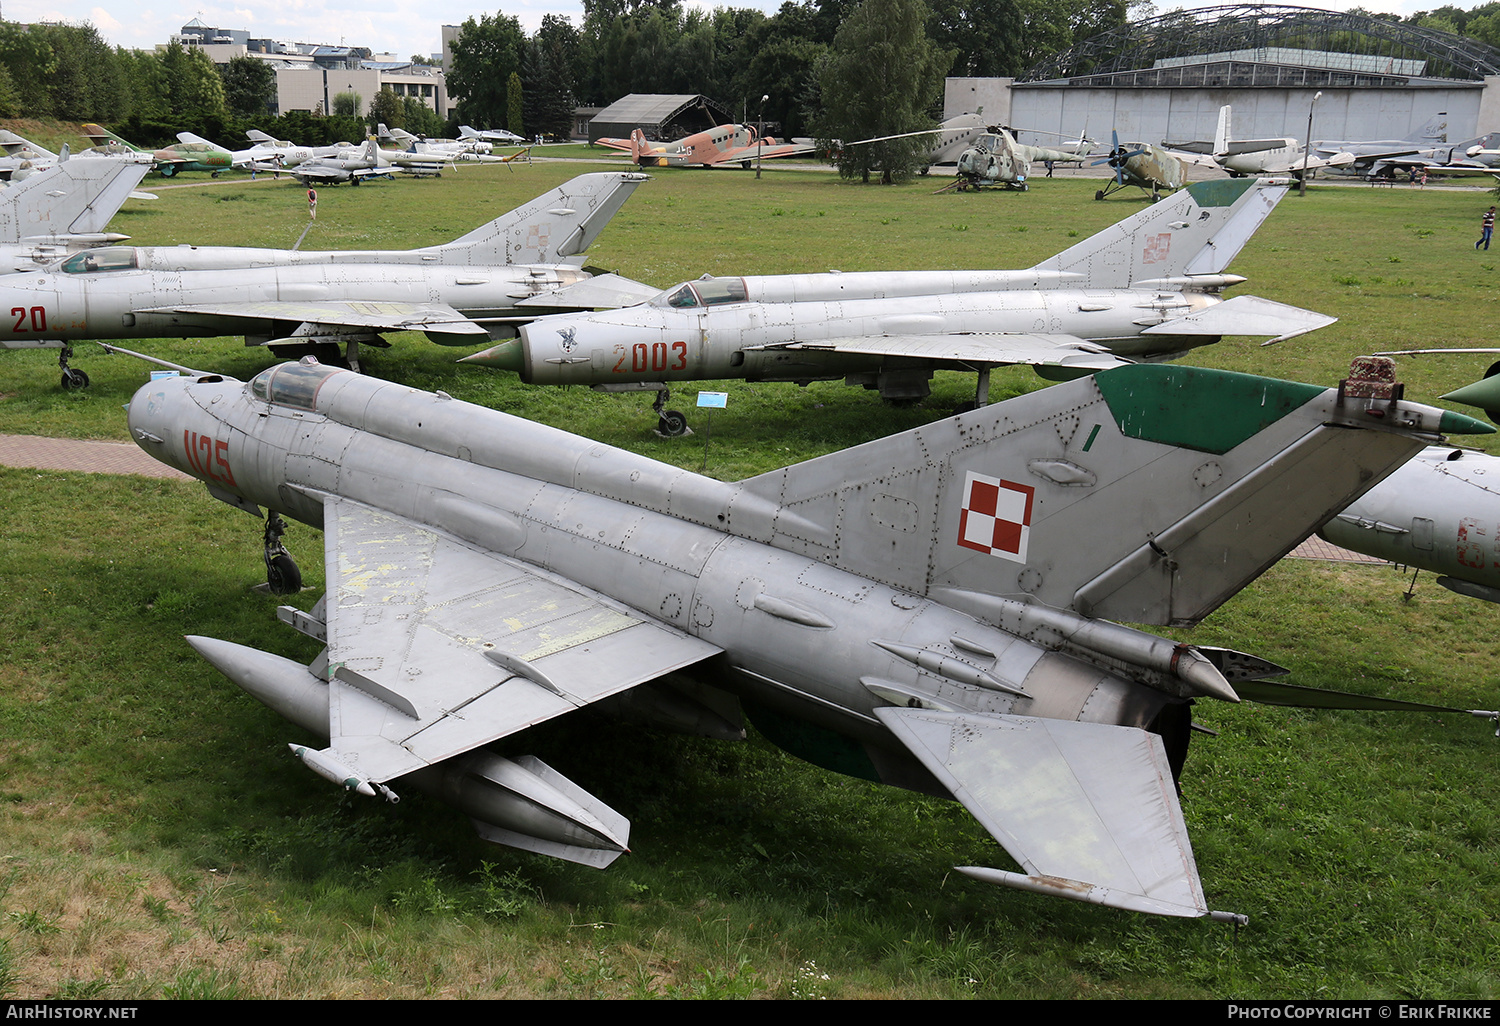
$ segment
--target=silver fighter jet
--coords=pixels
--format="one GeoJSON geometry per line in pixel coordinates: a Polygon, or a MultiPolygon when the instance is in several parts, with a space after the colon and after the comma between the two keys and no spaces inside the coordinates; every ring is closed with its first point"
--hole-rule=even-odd
{"type": "Polygon", "coordinates": [[[39,273],[0,279],[0,308],[11,312],[0,324],[0,348],[61,347],[64,389],[86,386],[87,376],[67,365],[72,341],[243,334],[247,345],[343,345],[352,361],[360,343],[384,345],[381,332],[419,330],[440,344],[473,345],[514,335],[514,325],[549,309],[589,309],[651,295],[655,291],[614,276],[592,278],[580,269],[581,255],[647,175],[613,172],[582,175],[448,244],[405,251],[306,251],[219,247],[111,247],[81,253],[39,273]],[[524,298],[541,300],[526,312],[514,309],[524,298]]]}
{"type": "Polygon", "coordinates": [[[978,880],[1137,911],[1187,917],[1209,916],[1173,780],[1185,755],[1194,698],[1237,700],[1234,685],[1280,671],[1255,657],[1178,643],[1112,621],[1192,625],[1441,432],[1493,430],[1460,414],[1398,400],[1219,371],[1156,365],[1120,367],[734,484],[719,482],[546,426],[308,360],[267,369],[248,383],[196,373],[143,385],[129,404],[129,432],[146,452],[205,481],[211,495],[256,515],[268,509],[267,560],[283,590],[296,578],[279,540],[283,514],[322,529],[328,592],[309,612],[283,606],[281,619],[327,646],[310,666],[224,640],[188,639],[211,663],[270,707],[329,743],[289,745],[306,767],[348,789],[393,800],[409,786],[435,793],[465,811],[488,840],[603,866],[629,846],[626,818],[539,760],[501,758],[485,745],[586,705],[608,712],[627,700],[636,719],[725,738],[739,735],[741,698],[767,736],[818,765],[963,802],[1023,869],[962,868],[978,880]]]}
{"type": "MultiPolygon", "coordinates": [[[[34,271],[80,251],[127,240],[129,236],[106,232],[106,226],[150,169],[146,164],[76,158],[35,173],[0,190],[0,274],[21,271],[34,271]]],[[[13,320],[24,311],[12,311],[13,320]]]]}
{"type": "Polygon", "coordinates": [[[1050,377],[1070,377],[1133,361],[1167,359],[1227,335],[1258,335],[1286,339],[1331,323],[1336,319],[1252,296],[1223,299],[1221,290],[1246,280],[1224,270],[1287,191],[1284,182],[1219,180],[1198,183],[1029,269],[1004,271],[909,271],[705,278],[668,289],[642,305],[605,312],[544,316],[521,330],[519,337],[464,360],[516,372],[530,384],[586,384],[604,390],[656,390],[662,434],[680,434],[687,422],[679,412],[663,410],[670,382],[730,378],[804,383],[841,377],[895,400],[926,396],[934,369],[978,370],[977,406],[987,400],[989,368],[999,364],[1031,364],[1050,377]]]}

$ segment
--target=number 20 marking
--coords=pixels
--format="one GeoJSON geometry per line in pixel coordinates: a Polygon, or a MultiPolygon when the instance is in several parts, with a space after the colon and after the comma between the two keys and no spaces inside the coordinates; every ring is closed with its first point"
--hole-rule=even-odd
{"type": "Polygon", "coordinates": [[[12,329],[13,333],[42,332],[46,330],[46,312],[43,306],[35,306],[28,309],[24,307],[16,307],[11,309],[10,313],[16,319],[12,329]],[[30,328],[26,326],[29,314],[30,328]]]}

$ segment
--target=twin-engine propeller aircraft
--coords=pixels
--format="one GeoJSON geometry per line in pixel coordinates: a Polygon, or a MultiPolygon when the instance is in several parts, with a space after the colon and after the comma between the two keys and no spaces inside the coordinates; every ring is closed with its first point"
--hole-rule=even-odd
{"type": "Polygon", "coordinates": [[[760,137],[753,126],[726,124],[667,143],[654,143],[647,140],[642,130],[635,129],[628,139],[602,138],[596,141],[601,145],[630,152],[632,160],[642,167],[710,166],[735,162],[748,169],[758,159],[766,159],[814,152],[816,147],[809,143],[781,143],[771,137],[760,137]]]}
{"type": "Polygon", "coordinates": [[[1180,366],[1120,367],[731,485],[495,411],[306,360],[265,370],[249,383],[196,372],[143,385],[129,404],[129,433],[147,453],[204,481],[213,497],[270,520],[265,536],[274,583],[293,591],[296,577],[280,543],[284,515],[322,529],[328,591],[309,612],[283,606],[282,620],[327,646],[310,666],[221,639],[188,639],[213,666],[317,739],[289,744],[306,767],[347,789],[392,800],[414,787],[461,808],[487,840],[602,867],[628,848],[628,819],[537,758],[504,758],[483,746],[579,708],[619,709],[665,728],[717,737],[741,737],[741,704],[768,738],[820,766],[962,802],[1022,868],[959,867],[977,880],[1141,912],[1244,921],[1210,909],[1197,873],[1174,781],[1186,756],[1195,699],[1238,701],[1237,687],[1275,695],[1283,669],[1249,655],[1183,644],[1111,621],[1191,626],[1440,433],[1493,430],[1462,415],[1374,394],[1180,366]]]}
{"type": "Polygon", "coordinates": [[[735,378],[803,383],[841,378],[891,399],[922,398],[936,369],[975,370],[979,375],[976,404],[987,402],[989,368],[1009,364],[1031,364],[1046,376],[1072,376],[1134,361],[1167,359],[1230,334],[1292,337],[1333,322],[1330,317],[1251,296],[1223,299],[1222,290],[1245,280],[1224,270],[1287,191],[1284,180],[1201,181],[1027,270],[866,272],[699,279],[668,289],[642,305],[612,311],[541,317],[520,329],[520,337],[464,359],[515,372],[535,384],[586,384],[605,390],[655,390],[663,434],[681,434],[687,422],[680,412],[662,409],[673,381],[735,378]]]}
{"type": "Polygon", "coordinates": [[[1292,175],[1300,179],[1304,173],[1310,174],[1320,170],[1352,167],[1356,157],[1347,151],[1318,156],[1311,154],[1292,137],[1283,137],[1237,141],[1231,137],[1231,106],[1225,105],[1220,110],[1214,140],[1178,143],[1162,142],[1164,147],[1185,153],[1206,155],[1232,176],[1257,175],[1292,175]]]}
{"type": "Polygon", "coordinates": [[[580,268],[581,256],[646,175],[611,171],[580,176],[448,244],[406,251],[295,251],[229,247],[111,247],[82,252],[39,273],[0,278],[0,308],[12,311],[0,324],[0,348],[60,348],[63,388],[85,388],[88,376],[68,364],[72,341],[244,334],[247,346],[343,346],[354,361],[360,344],[383,346],[382,331],[422,331],[439,344],[474,345],[514,335],[515,324],[548,310],[587,309],[638,299],[655,291],[612,275],[593,278],[580,268]],[[521,299],[545,300],[521,312],[514,308],[521,299]]]}

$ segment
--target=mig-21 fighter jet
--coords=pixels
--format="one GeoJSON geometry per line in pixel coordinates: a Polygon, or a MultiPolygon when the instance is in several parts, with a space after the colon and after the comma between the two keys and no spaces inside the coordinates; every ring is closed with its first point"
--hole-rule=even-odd
{"type": "Polygon", "coordinates": [[[88,376],[67,364],[73,341],[244,334],[248,345],[288,346],[343,345],[352,361],[360,343],[383,345],[382,331],[421,331],[440,344],[473,345],[514,334],[514,324],[551,309],[589,309],[638,299],[655,291],[613,276],[594,278],[580,268],[581,255],[647,175],[609,171],[580,176],[447,244],[406,251],[298,251],[228,247],[111,247],[82,252],[39,273],[0,280],[0,303],[13,312],[0,326],[0,348],[62,348],[63,388],[85,388],[88,376]],[[514,308],[521,299],[548,300],[523,312],[514,308]]]}
{"type": "Polygon", "coordinates": [[[729,378],[803,383],[841,378],[892,399],[922,398],[936,369],[974,370],[980,374],[975,404],[986,402],[990,367],[1028,363],[1048,377],[1074,376],[1134,361],[1167,359],[1230,334],[1292,338],[1336,319],[1252,296],[1222,297],[1222,290],[1246,280],[1225,269],[1287,191],[1285,180],[1201,181],[1029,269],[992,271],[897,271],[705,278],[671,287],[642,305],[598,313],[564,314],[540,318],[520,329],[520,336],[464,360],[516,372],[529,384],[586,384],[604,390],[655,390],[662,434],[681,434],[687,422],[679,412],[662,409],[671,382],[729,378]]]}
{"type": "Polygon", "coordinates": [[[266,561],[282,591],[296,591],[297,577],[280,540],[285,515],[322,530],[328,593],[308,611],[285,605],[279,618],[327,646],[310,666],[224,639],[188,639],[212,665],[302,729],[289,748],[308,768],[348,790],[393,801],[413,787],[463,809],[486,840],[602,867],[629,848],[627,817],[533,756],[502,757],[484,746],[583,707],[607,714],[628,695],[631,717],[691,733],[737,738],[745,711],[774,742],[822,767],[962,802],[1022,868],[959,867],[970,878],[1150,914],[1243,920],[1211,909],[1200,883],[1175,785],[1189,743],[1194,700],[1239,701],[1236,690],[1285,671],[1253,656],[1169,640],[1116,622],[1189,626],[1207,615],[1361,493],[1444,432],[1492,432],[1483,422],[1360,387],[1329,388],[1167,364],[1119,367],[747,480],[729,484],[486,408],[306,360],[266,369],[248,383],[196,372],[145,384],[129,402],[128,431],[145,452],[204,481],[211,495],[257,516],[268,510],[266,561]]]}

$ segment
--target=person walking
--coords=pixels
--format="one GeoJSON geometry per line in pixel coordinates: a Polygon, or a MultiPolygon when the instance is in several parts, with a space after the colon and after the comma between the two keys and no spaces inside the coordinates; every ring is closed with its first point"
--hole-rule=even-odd
{"type": "Polygon", "coordinates": [[[1491,206],[1482,218],[1482,236],[1475,244],[1475,250],[1481,249],[1481,243],[1484,250],[1489,250],[1496,217],[1496,207],[1491,206]]]}

